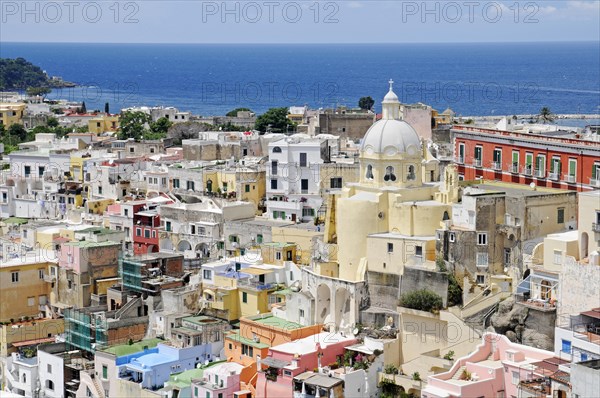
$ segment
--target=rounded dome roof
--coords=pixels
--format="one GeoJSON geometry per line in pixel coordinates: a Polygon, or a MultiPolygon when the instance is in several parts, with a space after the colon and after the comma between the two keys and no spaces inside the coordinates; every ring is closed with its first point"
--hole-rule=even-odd
{"type": "Polygon", "coordinates": [[[392,156],[402,154],[407,154],[410,156],[420,155],[421,143],[419,136],[413,127],[405,121],[392,119],[384,119],[378,121],[369,128],[364,137],[360,149],[366,154],[383,154],[388,156],[392,156]]]}
{"type": "Polygon", "coordinates": [[[383,100],[384,103],[393,102],[399,102],[399,98],[398,97],[391,88],[390,89],[386,95],[383,100]]]}

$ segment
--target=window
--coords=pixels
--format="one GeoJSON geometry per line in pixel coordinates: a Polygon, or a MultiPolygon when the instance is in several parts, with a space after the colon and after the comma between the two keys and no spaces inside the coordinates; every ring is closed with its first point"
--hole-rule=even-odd
{"type": "Polygon", "coordinates": [[[505,248],[504,251],[504,263],[505,265],[509,265],[511,262],[511,249],[507,248],[505,248]]]}
{"type": "Polygon", "coordinates": [[[274,147],[273,149],[273,153],[282,153],[282,151],[280,147],[274,147]]]}
{"type": "Polygon", "coordinates": [[[250,186],[251,185],[247,184],[245,186],[245,192],[248,193],[250,192],[250,186]]]}
{"type": "Polygon", "coordinates": [[[211,398],[211,395],[209,391],[206,391],[206,393],[205,397],[207,398],[211,398]]]}
{"type": "Polygon", "coordinates": [[[54,389],[54,382],[51,380],[46,380],[46,388],[49,390],[53,391],[54,389]]]}
{"type": "Polygon", "coordinates": [[[569,159],[569,164],[568,175],[572,177],[575,177],[576,175],[577,164],[577,160],[575,159],[569,159]]]}
{"type": "Polygon", "coordinates": [[[38,275],[39,279],[44,279],[45,274],[45,270],[43,269],[38,269],[38,275]]]}
{"type": "Polygon", "coordinates": [[[387,243],[387,249],[388,253],[392,253],[393,251],[393,243],[387,243]]]}
{"type": "Polygon", "coordinates": [[[276,258],[277,260],[281,260],[282,256],[281,257],[281,252],[277,251],[279,252],[276,252],[276,258]]]}
{"type": "Polygon", "coordinates": [[[28,306],[30,307],[35,305],[35,297],[28,297],[27,300],[28,306]]]}
{"type": "Polygon", "coordinates": [[[246,355],[252,357],[253,355],[253,347],[250,346],[245,344],[242,344],[242,355],[246,355]]]}
{"type": "Polygon", "coordinates": [[[17,271],[11,273],[11,278],[13,283],[18,283],[19,281],[19,272],[17,271]]]}
{"type": "Polygon", "coordinates": [[[247,292],[243,292],[242,295],[242,301],[243,303],[247,303],[248,302],[247,297],[247,292]]]}
{"type": "Polygon", "coordinates": [[[476,265],[479,266],[488,266],[488,253],[477,253],[476,260],[476,265]]]}
{"type": "Polygon", "coordinates": [[[52,374],[52,366],[51,364],[47,364],[47,373],[52,374]]]}
{"type": "Polygon", "coordinates": [[[474,156],[475,160],[480,161],[482,160],[482,146],[476,146],[474,150],[474,156]]]}
{"type": "Polygon", "coordinates": [[[273,160],[271,163],[271,174],[273,175],[277,175],[278,171],[278,162],[277,160],[273,160]]]}
{"type": "Polygon", "coordinates": [[[564,222],[564,217],[565,209],[563,208],[558,208],[557,211],[557,223],[559,224],[563,224],[564,222]]]}
{"type": "Polygon", "coordinates": [[[136,236],[141,236],[142,234],[142,229],[140,228],[136,228],[136,236]]]}
{"type": "Polygon", "coordinates": [[[263,243],[263,235],[261,234],[257,234],[256,238],[256,242],[259,244],[263,243]]]}
{"type": "Polygon", "coordinates": [[[556,265],[558,265],[562,263],[562,251],[558,250],[554,250],[553,253],[553,263],[556,265]]]}
{"type": "Polygon", "coordinates": [[[98,194],[101,195],[103,191],[102,190],[102,186],[98,186],[98,194]]]}
{"type": "Polygon", "coordinates": [[[368,180],[372,180],[373,178],[373,169],[372,165],[367,165],[367,169],[366,171],[365,178],[368,180]]]}
{"type": "Polygon", "coordinates": [[[134,147],[130,147],[129,150],[130,153],[133,153],[134,151],[134,147]]]}
{"type": "Polygon", "coordinates": [[[571,341],[563,339],[562,340],[562,346],[561,351],[568,354],[571,354],[571,341]]]}
{"type": "Polygon", "coordinates": [[[299,309],[299,317],[302,318],[305,316],[305,313],[303,309],[299,309]]]}
{"type": "Polygon", "coordinates": [[[337,189],[342,188],[342,177],[335,177],[330,179],[330,188],[333,189],[337,189]]]}
{"type": "Polygon", "coordinates": [[[460,163],[464,163],[465,149],[465,144],[463,143],[459,143],[458,148],[458,157],[457,162],[460,163]]]}
{"type": "Polygon", "coordinates": [[[305,217],[310,217],[314,216],[314,209],[310,208],[303,208],[302,211],[302,216],[305,217]]]}
{"type": "Polygon", "coordinates": [[[188,181],[187,180],[186,185],[187,190],[195,190],[195,185],[194,181],[188,181]]]}
{"type": "Polygon", "coordinates": [[[223,398],[223,393],[218,393],[218,398],[223,398]]]}
{"type": "Polygon", "coordinates": [[[166,221],[165,224],[166,231],[170,232],[171,230],[171,223],[170,221],[166,221]]]}
{"type": "Polygon", "coordinates": [[[595,162],[592,168],[592,175],[591,179],[593,180],[595,180],[590,183],[598,182],[596,181],[600,180],[600,164],[599,162],[595,162]]]}
{"type": "Polygon", "coordinates": [[[192,224],[190,227],[191,231],[191,234],[196,234],[196,226],[192,224]]]}
{"type": "Polygon", "coordinates": [[[107,376],[108,370],[107,365],[102,365],[102,377],[103,379],[107,379],[108,378],[107,376]]]}
{"type": "Polygon", "coordinates": [[[482,285],[485,284],[485,275],[476,275],[476,282],[478,285],[482,285]]]}
{"type": "Polygon", "coordinates": [[[307,154],[305,153],[300,153],[300,167],[306,167],[307,165],[307,154]]]}
{"type": "Polygon", "coordinates": [[[278,184],[276,179],[271,179],[271,189],[273,190],[277,190],[278,188],[278,184]]]}
{"type": "Polygon", "coordinates": [[[301,179],[301,193],[305,194],[308,193],[309,184],[308,179],[301,179]]]}
{"type": "Polygon", "coordinates": [[[535,166],[536,172],[536,176],[540,177],[544,177],[545,175],[546,166],[545,163],[546,159],[545,155],[538,155],[536,158],[536,168],[535,166]]]}
{"type": "Polygon", "coordinates": [[[496,148],[495,150],[494,148],[493,157],[494,167],[497,168],[501,168],[502,164],[502,150],[498,148],[496,148]]]}
{"type": "MultiPolygon", "coordinates": [[[[415,168],[415,166],[413,165],[409,165],[407,169],[407,180],[412,181],[416,179],[415,168]]],[[[433,177],[432,180],[433,182],[433,177]]]]}
{"type": "Polygon", "coordinates": [[[173,179],[173,188],[179,188],[180,186],[180,180],[178,179],[173,179]]]}
{"type": "Polygon", "coordinates": [[[394,173],[394,168],[391,166],[387,166],[386,169],[386,173],[384,177],[384,181],[388,182],[389,181],[396,181],[396,177],[394,173]]]}
{"type": "Polygon", "coordinates": [[[227,192],[228,188],[228,183],[226,182],[224,182],[222,183],[223,187],[223,192],[227,192]]]}
{"type": "Polygon", "coordinates": [[[423,252],[422,251],[422,246],[416,246],[415,249],[415,255],[418,257],[422,257],[423,252]]]}
{"type": "Polygon", "coordinates": [[[144,237],[146,238],[150,238],[150,229],[144,229],[144,237]]]}
{"type": "Polygon", "coordinates": [[[203,278],[206,279],[211,279],[212,277],[212,271],[210,270],[203,270],[203,278]]]}
{"type": "Polygon", "coordinates": [[[31,172],[31,167],[29,166],[25,166],[24,169],[24,173],[25,177],[26,177],[30,176],[31,172]]]}
{"type": "Polygon", "coordinates": [[[512,162],[513,170],[518,171],[519,161],[519,152],[517,151],[513,151],[512,154],[512,162]]]}
{"type": "Polygon", "coordinates": [[[480,245],[487,245],[487,233],[478,233],[477,236],[477,244],[480,245]]]}
{"type": "Polygon", "coordinates": [[[517,371],[513,371],[512,374],[512,384],[514,385],[518,385],[520,380],[519,379],[519,372],[517,371]]]}
{"type": "Polygon", "coordinates": [[[454,232],[450,232],[449,235],[449,242],[454,243],[455,241],[455,234],[454,232]]]}
{"type": "Polygon", "coordinates": [[[198,396],[198,387],[194,387],[194,398],[197,398],[198,396]]]}
{"type": "Polygon", "coordinates": [[[39,166],[38,169],[38,174],[41,178],[43,176],[45,169],[45,167],[43,166],[39,166]]]}

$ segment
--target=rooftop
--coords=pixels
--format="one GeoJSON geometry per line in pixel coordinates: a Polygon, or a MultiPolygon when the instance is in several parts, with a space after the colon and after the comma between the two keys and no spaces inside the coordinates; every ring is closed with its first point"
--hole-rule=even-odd
{"type": "Polygon", "coordinates": [[[157,338],[150,339],[145,339],[130,345],[129,344],[115,345],[107,348],[100,351],[112,354],[118,357],[132,354],[143,351],[147,348],[152,348],[156,347],[158,343],[164,342],[165,341],[157,338]]]}
{"type": "Polygon", "coordinates": [[[251,346],[255,348],[262,349],[269,348],[270,346],[269,344],[261,343],[262,342],[257,342],[252,339],[247,338],[241,335],[239,330],[230,333],[226,335],[227,339],[242,343],[251,346]]]}
{"type": "Polygon", "coordinates": [[[305,327],[300,324],[293,322],[291,322],[285,319],[281,318],[268,314],[261,315],[253,317],[246,318],[262,325],[288,330],[292,330],[299,329],[305,327]]]}
{"type": "Polygon", "coordinates": [[[84,248],[88,248],[88,247],[92,248],[99,247],[113,246],[118,245],[118,246],[122,245],[119,242],[111,241],[96,242],[85,240],[81,240],[79,241],[72,241],[66,242],[62,245],[84,248]]]}

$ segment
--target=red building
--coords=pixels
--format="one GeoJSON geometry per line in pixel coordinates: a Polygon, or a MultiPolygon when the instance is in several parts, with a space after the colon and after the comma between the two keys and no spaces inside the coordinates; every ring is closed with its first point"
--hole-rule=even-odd
{"type": "Polygon", "coordinates": [[[135,255],[158,252],[159,250],[159,234],[162,229],[160,222],[160,216],[155,207],[151,209],[147,210],[148,206],[146,206],[133,214],[133,246],[135,255]]]}
{"type": "Polygon", "coordinates": [[[466,180],[474,180],[479,178],[526,184],[534,183],[539,186],[582,191],[600,188],[600,141],[585,139],[583,135],[569,134],[528,133],[467,126],[454,126],[452,132],[455,162],[458,166],[459,178],[466,180]]]}

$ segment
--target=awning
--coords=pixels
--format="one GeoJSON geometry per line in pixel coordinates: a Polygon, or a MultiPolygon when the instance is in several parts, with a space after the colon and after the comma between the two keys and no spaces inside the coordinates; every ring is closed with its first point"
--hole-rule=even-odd
{"type": "Polygon", "coordinates": [[[290,362],[270,357],[267,357],[261,360],[261,364],[263,364],[269,367],[278,368],[280,369],[290,365],[290,362]]]}
{"type": "Polygon", "coordinates": [[[243,271],[245,273],[253,275],[263,275],[268,274],[273,272],[273,270],[269,270],[256,268],[244,268],[243,271]]]}
{"type": "Polygon", "coordinates": [[[213,296],[215,295],[215,292],[211,289],[204,289],[203,292],[204,295],[205,293],[213,296]]]}
{"type": "Polygon", "coordinates": [[[600,312],[598,312],[593,310],[591,311],[582,312],[581,315],[587,316],[590,317],[597,319],[600,319],[600,312]]]}
{"type": "Polygon", "coordinates": [[[12,346],[17,347],[21,347],[40,344],[45,343],[55,342],[55,337],[47,337],[49,338],[44,338],[29,340],[18,342],[16,342],[12,343],[12,346]]]}

